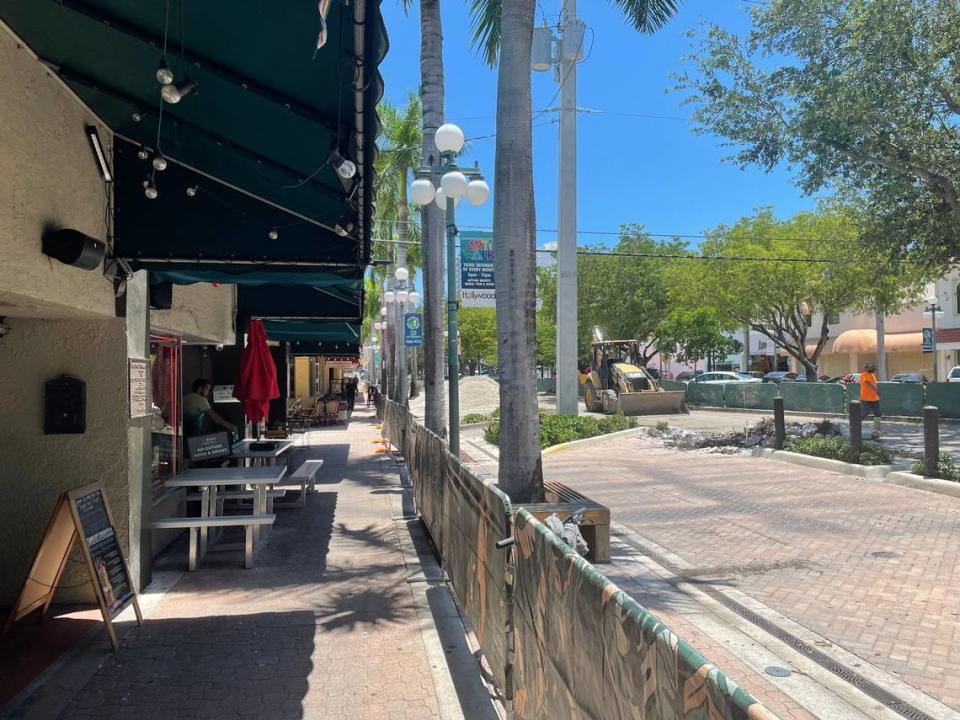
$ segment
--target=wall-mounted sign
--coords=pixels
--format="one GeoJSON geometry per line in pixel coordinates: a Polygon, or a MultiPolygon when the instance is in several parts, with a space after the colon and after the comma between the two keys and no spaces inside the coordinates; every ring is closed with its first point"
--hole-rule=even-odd
{"type": "Polygon", "coordinates": [[[236,403],[241,402],[233,396],[234,388],[234,384],[228,385],[214,385],[212,391],[213,402],[218,404],[227,403],[236,403]]]}
{"type": "Polygon", "coordinates": [[[423,347],[423,329],[422,316],[418,313],[406,313],[404,317],[404,343],[406,347],[423,347]]]}
{"type": "Polygon", "coordinates": [[[496,307],[493,234],[489,232],[471,232],[461,232],[460,273],[461,299],[463,307],[496,307]]]}
{"type": "Polygon", "coordinates": [[[922,351],[927,352],[932,352],[934,349],[934,333],[933,328],[922,328],[922,351]]]}
{"type": "Polygon", "coordinates": [[[141,358],[128,358],[129,418],[137,418],[151,415],[151,409],[149,401],[149,360],[141,358]]]}
{"type": "Polygon", "coordinates": [[[357,367],[359,363],[357,358],[328,356],[324,358],[325,364],[327,368],[332,368],[351,369],[357,367]]]}

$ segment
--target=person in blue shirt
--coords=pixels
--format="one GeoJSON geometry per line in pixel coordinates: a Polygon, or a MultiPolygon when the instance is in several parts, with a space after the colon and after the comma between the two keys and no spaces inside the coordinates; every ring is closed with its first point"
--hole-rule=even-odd
{"type": "Polygon", "coordinates": [[[208,431],[207,419],[226,430],[233,432],[237,430],[236,426],[223,418],[213,409],[208,399],[212,388],[210,381],[200,377],[192,385],[193,392],[184,396],[182,405],[184,436],[189,437],[201,435],[208,431]]]}

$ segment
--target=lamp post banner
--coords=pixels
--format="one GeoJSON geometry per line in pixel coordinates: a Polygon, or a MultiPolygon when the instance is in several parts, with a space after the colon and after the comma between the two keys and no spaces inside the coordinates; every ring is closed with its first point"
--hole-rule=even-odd
{"type": "Polygon", "coordinates": [[[422,315],[418,313],[406,313],[404,316],[404,343],[406,347],[423,347],[423,324],[422,315]]]}
{"type": "Polygon", "coordinates": [[[933,328],[922,328],[922,352],[930,352],[934,350],[934,333],[933,328]]]}
{"type": "Polygon", "coordinates": [[[460,279],[462,307],[496,307],[493,234],[489,232],[471,232],[460,232],[460,279]]]}

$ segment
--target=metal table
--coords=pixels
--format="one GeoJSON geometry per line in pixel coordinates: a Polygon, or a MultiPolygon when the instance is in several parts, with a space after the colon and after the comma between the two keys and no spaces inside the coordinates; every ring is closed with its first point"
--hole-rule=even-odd
{"type": "Polygon", "coordinates": [[[241,465],[244,460],[250,459],[254,465],[276,466],[278,457],[295,445],[293,440],[262,440],[244,439],[233,445],[230,459],[237,460],[241,465]],[[260,442],[271,442],[276,444],[276,448],[272,450],[250,450],[251,445],[260,442]]]}
{"type": "MultiPolygon", "coordinates": [[[[254,492],[253,514],[266,514],[267,504],[267,491],[270,486],[280,481],[286,473],[286,466],[271,466],[250,467],[193,468],[166,480],[166,487],[200,488],[201,492],[201,517],[207,517],[216,515],[218,487],[228,485],[250,485],[254,492]]],[[[202,528],[200,534],[200,547],[201,555],[206,552],[207,536],[207,528],[202,528]]],[[[253,532],[255,544],[260,542],[260,530],[258,526],[253,532]]]]}

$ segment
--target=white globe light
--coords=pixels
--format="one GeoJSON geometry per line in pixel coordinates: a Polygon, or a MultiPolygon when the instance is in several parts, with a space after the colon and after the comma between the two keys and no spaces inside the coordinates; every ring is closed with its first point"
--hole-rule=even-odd
{"type": "Polygon", "coordinates": [[[374,328],[377,332],[378,331],[381,329],[381,325],[379,321],[374,323],[374,328]]]}
{"type": "Polygon", "coordinates": [[[463,148],[464,142],[464,135],[461,129],[457,125],[450,123],[445,123],[438,128],[435,135],[435,143],[438,149],[442,152],[449,152],[458,153],[463,148]]]}
{"type": "Polygon", "coordinates": [[[419,301],[420,301],[420,297],[418,292],[414,290],[409,293],[408,299],[410,303],[414,306],[418,305],[419,301]]]}
{"type": "Polygon", "coordinates": [[[387,312],[387,308],[385,307],[381,307],[380,312],[381,316],[386,316],[387,312]]]}
{"type": "Polygon", "coordinates": [[[391,304],[395,301],[396,297],[394,291],[389,290],[384,293],[384,299],[387,304],[391,304]]]}
{"type": "Polygon", "coordinates": [[[456,171],[449,171],[442,176],[441,181],[441,187],[445,197],[456,199],[466,195],[468,183],[466,177],[462,172],[456,171]]]}
{"type": "Polygon", "coordinates": [[[938,299],[936,295],[932,294],[931,294],[927,296],[926,301],[929,304],[936,304],[938,299]]]}
{"type": "Polygon", "coordinates": [[[483,179],[474,179],[467,185],[466,195],[468,202],[473,205],[481,205],[486,202],[489,197],[490,191],[488,184],[483,179]]]}
{"type": "Polygon", "coordinates": [[[395,277],[398,282],[407,282],[409,275],[409,271],[403,267],[399,267],[395,272],[395,277]]]}
{"type": "Polygon", "coordinates": [[[418,178],[411,184],[410,193],[410,197],[413,203],[420,206],[429,204],[434,198],[436,191],[431,181],[426,178],[418,178]]]}
{"type": "Polygon", "coordinates": [[[405,290],[397,290],[396,296],[397,302],[402,304],[406,302],[408,297],[408,292],[405,290]]]}

